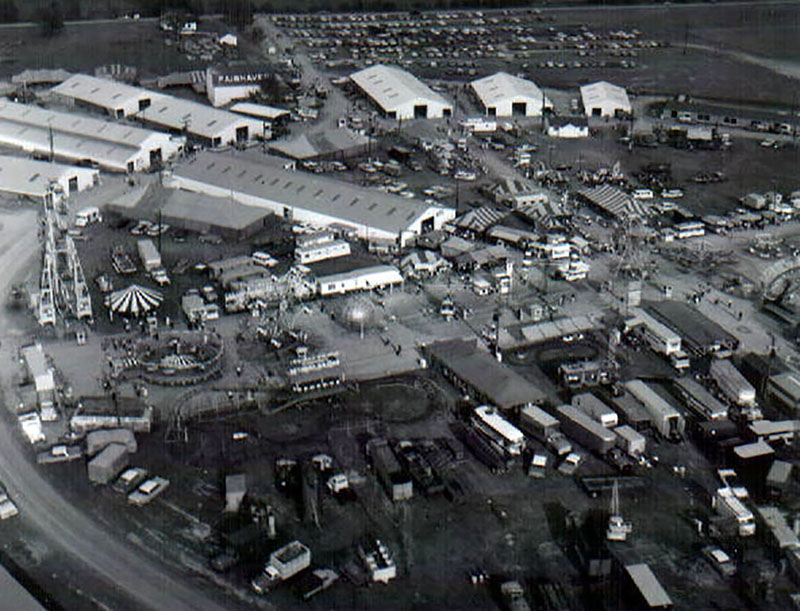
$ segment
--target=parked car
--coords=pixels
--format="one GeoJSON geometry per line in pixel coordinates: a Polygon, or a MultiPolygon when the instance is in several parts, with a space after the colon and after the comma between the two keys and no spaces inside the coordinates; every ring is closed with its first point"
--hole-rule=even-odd
{"type": "Polygon", "coordinates": [[[712,545],[703,548],[702,552],[704,556],[714,568],[724,577],[731,577],[736,574],[736,568],[735,564],[730,556],[720,548],[712,545]]]}

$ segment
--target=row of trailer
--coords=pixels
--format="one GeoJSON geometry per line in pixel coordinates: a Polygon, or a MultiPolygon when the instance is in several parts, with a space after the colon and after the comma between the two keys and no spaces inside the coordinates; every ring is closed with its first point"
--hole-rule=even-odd
{"type": "MultiPolygon", "coordinates": [[[[606,455],[615,448],[632,457],[639,458],[645,454],[646,440],[642,433],[645,429],[652,430],[658,438],[675,442],[685,438],[686,419],[683,413],[651,383],[636,379],[625,382],[619,388],[619,392],[602,400],[592,392],[574,395],[571,405],[561,405],[549,411],[533,404],[522,408],[514,424],[498,409],[488,406],[482,406],[475,409],[471,417],[471,428],[500,454],[508,458],[520,456],[525,449],[525,435],[536,441],[561,458],[573,452],[573,442],[598,455],[606,455]]],[[[676,379],[674,384],[675,394],[689,414],[699,421],[714,421],[727,420],[729,407],[697,381],[689,377],[676,379]]],[[[740,407],[755,405],[755,393],[752,387],[730,361],[719,359],[712,362],[711,375],[730,403],[740,407]]]]}

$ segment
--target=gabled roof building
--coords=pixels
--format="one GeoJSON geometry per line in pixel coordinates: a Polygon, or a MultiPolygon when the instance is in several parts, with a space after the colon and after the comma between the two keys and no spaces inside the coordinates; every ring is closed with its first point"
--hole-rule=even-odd
{"type": "Polygon", "coordinates": [[[504,72],[494,74],[471,82],[472,89],[483,107],[485,114],[489,116],[504,117],[518,116],[533,117],[541,116],[546,109],[552,108],[552,104],[539,87],[531,81],[514,76],[504,72]]]}
{"type": "Polygon", "coordinates": [[[321,228],[336,225],[349,228],[362,240],[389,239],[403,247],[415,235],[438,229],[455,216],[455,210],[360,187],[349,183],[310,173],[289,171],[233,156],[204,151],[175,168],[167,182],[171,186],[218,197],[228,197],[247,205],[259,207],[287,219],[321,228]]]}
{"type": "Polygon", "coordinates": [[[378,64],[352,74],[350,78],[364,93],[376,103],[386,117],[405,120],[424,118],[433,119],[451,116],[453,108],[449,101],[408,72],[393,66],[378,64]]]}

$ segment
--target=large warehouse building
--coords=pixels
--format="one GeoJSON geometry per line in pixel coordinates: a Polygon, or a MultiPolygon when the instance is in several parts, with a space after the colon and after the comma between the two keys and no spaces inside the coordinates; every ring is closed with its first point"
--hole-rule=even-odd
{"type": "Polygon", "coordinates": [[[613,117],[623,114],[630,114],[632,109],[626,90],[622,87],[604,81],[585,85],[580,88],[583,104],[586,115],[592,117],[613,117]]]}
{"type": "Polygon", "coordinates": [[[118,118],[131,116],[150,124],[175,132],[185,133],[207,145],[218,146],[251,140],[262,136],[265,129],[264,122],[214,108],[208,105],[127,85],[106,79],[80,74],[76,74],[51,90],[53,96],[68,103],[85,105],[102,110],[118,118]]]}
{"type": "Polygon", "coordinates": [[[70,113],[52,111],[31,105],[2,101],[0,105],[0,144],[21,149],[26,152],[46,156],[52,151],[55,158],[69,162],[92,162],[107,171],[130,172],[147,170],[174,156],[183,149],[184,139],[137,127],[70,113]]]}
{"type": "Polygon", "coordinates": [[[96,184],[99,178],[99,173],[97,169],[76,167],[72,166],[3,155],[0,159],[0,192],[27,197],[46,203],[53,196],[54,188],[64,194],[82,191],[96,184]]]}
{"type": "Polygon", "coordinates": [[[350,227],[362,240],[392,240],[403,246],[415,235],[442,228],[444,224],[455,217],[455,210],[352,185],[342,181],[302,172],[294,172],[240,158],[204,151],[175,169],[167,182],[171,186],[218,197],[230,197],[244,204],[266,209],[281,217],[319,227],[335,225],[350,227]]]}
{"type": "Polygon", "coordinates": [[[350,78],[361,90],[379,106],[385,116],[403,120],[424,118],[433,119],[452,116],[452,104],[413,75],[396,67],[378,64],[352,74],[350,78]]]}
{"type": "Polygon", "coordinates": [[[500,117],[522,116],[531,117],[540,117],[544,110],[552,107],[550,100],[546,98],[542,90],[533,82],[509,74],[505,72],[499,72],[494,74],[471,82],[471,86],[482,106],[486,115],[500,117]]]}

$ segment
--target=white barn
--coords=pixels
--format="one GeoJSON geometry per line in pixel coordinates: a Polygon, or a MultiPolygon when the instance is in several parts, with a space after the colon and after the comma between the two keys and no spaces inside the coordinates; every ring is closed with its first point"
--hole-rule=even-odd
{"type": "Polygon", "coordinates": [[[74,74],[61,83],[50,90],[52,96],[68,104],[79,104],[102,110],[116,118],[122,118],[134,115],[150,104],[153,93],[148,90],[111,80],[83,74],[74,74]]]}
{"type": "Polygon", "coordinates": [[[622,87],[603,81],[594,83],[585,85],[580,88],[584,109],[587,117],[613,117],[621,113],[630,114],[632,109],[626,90],[622,87]]]}
{"type": "Polygon", "coordinates": [[[393,66],[378,64],[352,74],[350,78],[362,91],[378,105],[385,116],[403,120],[422,118],[434,119],[452,116],[452,104],[410,73],[393,66]]]}
{"type": "Polygon", "coordinates": [[[30,154],[49,156],[51,149],[56,159],[71,162],[89,162],[109,171],[122,172],[145,171],[173,157],[183,149],[184,139],[130,125],[118,123],[68,112],[58,112],[31,105],[2,100],[0,104],[0,145],[20,149],[30,154]]]}
{"type": "Polygon", "coordinates": [[[64,194],[82,191],[91,187],[98,183],[99,177],[99,171],[95,169],[78,167],[3,155],[0,155],[0,192],[27,197],[46,203],[51,197],[54,191],[64,194]]]}
{"type": "Polygon", "coordinates": [[[264,124],[260,121],[211,107],[204,104],[105,79],[77,73],[50,91],[54,98],[74,104],[80,104],[100,109],[118,118],[132,116],[147,123],[175,132],[187,134],[209,146],[219,146],[256,139],[262,135],[264,124]]]}
{"type": "Polygon", "coordinates": [[[552,108],[552,104],[539,87],[531,81],[514,76],[504,72],[499,72],[494,74],[471,82],[471,87],[483,107],[485,114],[489,116],[504,117],[518,116],[533,117],[541,116],[545,109],[552,108]]]}
{"type": "Polygon", "coordinates": [[[350,228],[361,240],[381,239],[393,241],[403,247],[413,236],[439,229],[455,217],[455,210],[370,189],[366,189],[346,182],[314,174],[284,170],[278,167],[211,152],[204,152],[175,168],[166,182],[169,186],[219,197],[232,198],[240,203],[266,209],[283,218],[321,228],[335,226],[350,228]]]}

